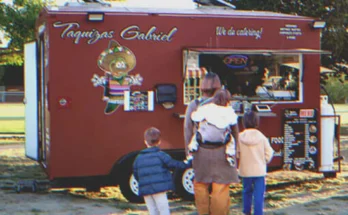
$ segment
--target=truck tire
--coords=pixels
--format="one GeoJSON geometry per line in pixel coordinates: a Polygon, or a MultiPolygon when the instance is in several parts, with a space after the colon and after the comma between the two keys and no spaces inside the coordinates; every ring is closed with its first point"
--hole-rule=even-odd
{"type": "Polygon", "coordinates": [[[122,173],[119,185],[122,194],[129,202],[136,203],[144,203],[144,199],[137,194],[139,194],[139,190],[138,183],[133,174],[131,165],[129,168],[126,168],[127,170],[123,172],[122,173]]]}
{"type": "Polygon", "coordinates": [[[173,176],[176,190],[175,188],[175,193],[183,199],[183,200],[192,201],[194,200],[194,186],[193,182],[194,176],[194,171],[192,167],[185,169],[176,169],[173,176]]]}
{"type": "Polygon", "coordinates": [[[86,192],[100,192],[100,187],[101,189],[100,185],[96,184],[90,184],[86,185],[86,192]]]}

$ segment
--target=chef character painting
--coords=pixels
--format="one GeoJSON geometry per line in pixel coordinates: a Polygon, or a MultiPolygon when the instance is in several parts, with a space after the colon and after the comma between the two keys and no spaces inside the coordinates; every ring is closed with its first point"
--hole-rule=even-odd
{"type": "Polygon", "coordinates": [[[96,73],[91,80],[95,88],[96,87],[100,86],[104,87],[104,92],[103,101],[107,102],[105,110],[105,114],[110,114],[116,111],[119,106],[124,104],[124,91],[130,91],[130,85],[141,85],[143,78],[138,74],[134,75],[129,75],[129,72],[133,70],[136,64],[136,60],[135,56],[131,50],[124,46],[122,46],[117,42],[112,39],[109,43],[109,47],[105,50],[99,55],[97,63],[99,68],[104,71],[105,75],[100,77],[96,73]]]}

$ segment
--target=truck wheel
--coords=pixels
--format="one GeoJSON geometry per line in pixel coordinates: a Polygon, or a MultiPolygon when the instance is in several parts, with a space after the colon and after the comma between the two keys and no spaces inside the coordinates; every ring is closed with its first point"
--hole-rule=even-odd
{"type": "Polygon", "coordinates": [[[90,184],[86,185],[86,192],[100,192],[100,185],[96,184],[90,184]]]}
{"type": "Polygon", "coordinates": [[[188,168],[186,169],[176,169],[174,173],[174,177],[175,189],[176,194],[182,198],[183,200],[192,201],[194,200],[194,186],[193,182],[194,176],[194,172],[193,168],[188,168]]]}
{"type": "Polygon", "coordinates": [[[139,192],[139,190],[138,183],[133,174],[132,171],[126,171],[128,172],[124,172],[121,177],[122,177],[119,184],[121,192],[126,199],[131,202],[136,203],[144,203],[144,199],[142,197],[138,196],[139,192]]]}

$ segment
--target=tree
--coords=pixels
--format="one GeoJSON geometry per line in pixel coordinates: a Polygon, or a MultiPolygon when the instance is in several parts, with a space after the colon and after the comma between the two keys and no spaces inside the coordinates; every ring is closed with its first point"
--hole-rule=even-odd
{"type": "Polygon", "coordinates": [[[348,52],[346,48],[348,45],[348,0],[265,0],[261,1],[257,0],[245,0],[243,1],[238,1],[234,3],[238,9],[245,10],[258,10],[269,11],[307,16],[325,20],[327,24],[325,28],[322,32],[322,49],[329,50],[333,52],[331,63],[340,62],[344,60],[348,62],[348,52]]]}
{"type": "Polygon", "coordinates": [[[6,38],[11,39],[7,50],[0,51],[0,65],[23,65],[23,54],[24,44],[35,39],[35,23],[38,16],[45,3],[39,0],[14,0],[13,4],[6,4],[0,1],[0,28],[5,34],[6,38]]]}

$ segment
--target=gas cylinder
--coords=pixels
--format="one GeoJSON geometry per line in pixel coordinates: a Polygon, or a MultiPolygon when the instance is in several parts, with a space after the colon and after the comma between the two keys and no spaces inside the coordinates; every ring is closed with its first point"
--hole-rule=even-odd
{"type": "Polygon", "coordinates": [[[319,171],[323,172],[332,171],[334,170],[334,166],[333,162],[334,158],[334,153],[335,123],[334,110],[332,106],[328,102],[328,96],[324,95],[321,95],[321,108],[320,106],[321,112],[321,136],[320,151],[321,153],[320,158],[321,162],[321,166],[319,167],[319,171]]]}

